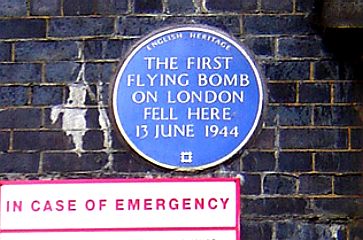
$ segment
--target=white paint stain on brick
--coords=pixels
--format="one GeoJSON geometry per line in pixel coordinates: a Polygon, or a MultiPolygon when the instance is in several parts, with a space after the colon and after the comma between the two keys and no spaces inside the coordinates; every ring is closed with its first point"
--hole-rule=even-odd
{"type": "Polygon", "coordinates": [[[85,63],[83,63],[80,70],[75,83],[68,86],[69,90],[69,95],[66,104],[58,105],[52,108],[50,117],[53,124],[62,116],[62,128],[66,133],[67,136],[71,136],[73,142],[75,146],[74,150],[80,157],[84,151],[83,145],[84,141],[83,138],[87,131],[86,115],[87,111],[86,104],[85,104],[87,95],[93,100],[97,100],[99,116],[98,121],[102,131],[104,139],[103,144],[104,149],[103,150],[108,156],[108,164],[103,168],[112,169],[113,160],[112,149],[112,142],[110,122],[104,107],[102,95],[103,85],[100,81],[97,87],[97,95],[92,91],[85,78],[85,63]]]}
{"type": "Polygon", "coordinates": [[[62,128],[66,133],[67,136],[71,136],[72,140],[75,145],[74,151],[80,156],[84,152],[83,145],[83,137],[87,131],[86,126],[86,118],[85,118],[87,110],[85,108],[85,102],[87,91],[87,87],[81,83],[69,85],[69,97],[66,104],[62,105],[58,105],[52,108],[51,116],[52,123],[55,123],[62,114],[62,128]]]}
{"type": "Polygon", "coordinates": [[[274,119],[276,124],[275,131],[274,149],[274,156],[276,160],[275,166],[275,170],[278,169],[279,162],[279,158],[281,150],[280,141],[280,116],[278,113],[274,119]]]}
{"type": "Polygon", "coordinates": [[[332,225],[328,228],[330,229],[332,239],[337,240],[338,240],[339,236],[339,231],[341,230],[341,226],[337,225],[332,225]]]}
{"type": "Polygon", "coordinates": [[[97,87],[97,92],[99,97],[98,106],[99,117],[98,119],[102,132],[103,130],[104,143],[103,141],[104,151],[108,156],[108,162],[104,168],[105,169],[112,169],[113,163],[114,157],[113,159],[112,149],[112,145],[111,126],[110,121],[107,114],[106,109],[102,107],[103,101],[102,93],[103,89],[103,83],[101,82],[100,81],[97,87]]]}

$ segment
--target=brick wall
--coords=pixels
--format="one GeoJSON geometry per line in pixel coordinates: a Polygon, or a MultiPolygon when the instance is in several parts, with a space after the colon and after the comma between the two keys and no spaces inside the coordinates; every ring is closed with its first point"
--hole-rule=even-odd
{"type": "Polygon", "coordinates": [[[362,48],[359,30],[325,31],[318,26],[319,1],[307,0],[228,0],[158,0],[0,0],[0,179],[106,178],[113,177],[235,176],[240,173],[244,178],[242,198],[242,239],[307,239],[363,239],[363,148],[362,105],[363,99],[362,48]],[[252,50],[266,79],[269,94],[266,114],[261,133],[243,152],[220,166],[198,173],[178,173],[165,170],[132,156],[116,138],[108,117],[108,85],[114,74],[120,57],[123,57],[129,46],[143,35],[159,27],[177,23],[200,23],[218,27],[238,38],[252,50]]]}

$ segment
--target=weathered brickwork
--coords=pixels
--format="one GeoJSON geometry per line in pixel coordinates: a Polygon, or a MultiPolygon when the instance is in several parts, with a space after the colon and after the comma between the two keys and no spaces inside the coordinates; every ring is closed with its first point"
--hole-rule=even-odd
{"type": "Polygon", "coordinates": [[[319,0],[70,0],[0,0],[0,179],[113,178],[197,176],[242,176],[241,232],[244,240],[313,240],[317,239],[356,240],[363,239],[363,54],[361,31],[327,32],[319,27],[319,0]],[[249,47],[256,59],[265,78],[268,97],[261,132],[241,153],[219,166],[197,173],[182,173],[165,170],[132,155],[116,137],[108,116],[109,85],[116,71],[120,59],[124,57],[129,47],[142,36],[159,27],[180,23],[199,23],[217,27],[229,33],[249,47]]]}

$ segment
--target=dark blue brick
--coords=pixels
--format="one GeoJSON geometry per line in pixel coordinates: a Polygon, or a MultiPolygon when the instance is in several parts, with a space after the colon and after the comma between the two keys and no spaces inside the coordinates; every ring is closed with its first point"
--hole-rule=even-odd
{"type": "MultiPolygon", "coordinates": [[[[360,70],[362,66],[360,61],[358,60],[349,60],[350,57],[345,57],[348,59],[343,62],[340,62],[339,67],[339,72],[340,76],[339,80],[356,80],[360,81],[363,78],[362,71],[360,71],[360,70]]],[[[360,52],[359,50],[355,50],[355,49],[351,51],[354,52],[360,52]]]]}
{"type": "Polygon", "coordinates": [[[252,11],[256,11],[257,9],[257,0],[229,0],[228,3],[222,1],[216,0],[207,0],[206,5],[207,9],[211,11],[228,11],[239,12],[252,11]]]}
{"type": "Polygon", "coordinates": [[[52,63],[46,64],[45,71],[45,78],[47,82],[54,83],[68,83],[75,82],[77,79],[79,72],[81,68],[81,64],[80,63],[72,62],[55,62],[57,63],[52,63]]]}
{"type": "Polygon", "coordinates": [[[136,13],[158,13],[162,12],[163,8],[162,0],[134,0],[134,9],[136,13]]]}
{"type": "Polygon", "coordinates": [[[363,198],[355,198],[350,196],[347,198],[330,198],[332,197],[324,198],[317,198],[312,201],[312,206],[314,206],[315,214],[322,214],[327,217],[342,218],[363,218],[363,198]]]}
{"type": "Polygon", "coordinates": [[[0,82],[3,83],[31,83],[40,82],[41,80],[41,65],[39,64],[21,64],[15,63],[17,64],[0,64],[0,82]]]}
{"type": "Polygon", "coordinates": [[[292,103],[296,102],[296,85],[294,84],[287,84],[273,83],[269,83],[268,86],[269,93],[268,98],[269,96],[269,102],[274,103],[292,103]]]}
{"type": "Polygon", "coordinates": [[[51,118],[52,110],[51,108],[44,108],[44,112],[42,118],[43,119],[42,126],[43,127],[46,129],[62,130],[63,119],[61,116],[57,118],[55,122],[53,123],[51,118]]]}
{"type": "Polygon", "coordinates": [[[120,139],[120,134],[118,133],[115,132],[117,131],[112,131],[111,134],[113,140],[112,143],[112,148],[114,149],[121,150],[125,150],[125,146],[127,146],[127,144],[120,139]]]}
{"type": "Polygon", "coordinates": [[[195,12],[194,1],[192,0],[169,0],[168,3],[168,9],[171,13],[175,13],[179,14],[184,13],[191,13],[195,12]]]}
{"type": "Polygon", "coordinates": [[[90,129],[100,129],[101,127],[99,122],[99,118],[100,114],[99,113],[99,109],[97,108],[88,108],[85,116],[86,120],[87,128],[90,129]]]}
{"type": "MultiPolygon", "coordinates": [[[[88,84],[88,85],[86,88],[86,96],[84,104],[88,106],[98,106],[98,101],[96,95],[97,97],[97,88],[96,86],[92,84],[88,84]]],[[[66,88],[65,91],[65,99],[69,99],[70,93],[70,92],[69,88],[66,88]]],[[[79,88],[81,85],[85,85],[82,83],[77,83],[79,88]]]]}
{"type": "Polygon", "coordinates": [[[291,12],[293,11],[293,4],[292,0],[262,0],[261,6],[263,11],[270,12],[278,12],[282,13],[291,12]]]}
{"type": "Polygon", "coordinates": [[[30,3],[30,14],[36,16],[57,16],[61,15],[61,0],[32,0],[30,3]]]}
{"type": "Polygon", "coordinates": [[[293,38],[282,38],[278,40],[279,44],[278,45],[278,54],[283,57],[320,57],[325,55],[323,48],[322,40],[320,38],[308,37],[295,37],[293,38]]]}
{"type": "Polygon", "coordinates": [[[130,36],[137,36],[145,34],[150,32],[162,26],[164,26],[164,21],[161,20],[150,16],[151,17],[137,17],[131,16],[133,17],[121,17],[120,16],[118,33],[123,36],[123,35],[130,36]]]}
{"type": "Polygon", "coordinates": [[[38,153],[7,153],[3,154],[0,154],[0,172],[3,173],[37,173],[38,171],[39,165],[39,161],[40,157],[38,153]]]}
{"type": "Polygon", "coordinates": [[[355,84],[351,83],[353,82],[348,82],[346,83],[335,83],[333,86],[334,92],[333,90],[334,95],[333,95],[335,104],[336,103],[347,103],[354,102],[355,98],[354,91],[355,84]]]}
{"type": "Polygon", "coordinates": [[[311,107],[307,107],[303,106],[302,107],[286,106],[270,106],[268,109],[267,119],[265,120],[266,124],[273,126],[277,125],[275,124],[290,126],[300,126],[311,125],[311,121],[312,111],[311,107]]]}
{"type": "Polygon", "coordinates": [[[126,0],[94,0],[96,11],[97,14],[106,15],[118,15],[122,14],[127,13],[128,9],[128,1],[126,0]]]}
{"type": "Polygon", "coordinates": [[[249,147],[251,148],[264,149],[274,149],[275,143],[275,131],[272,129],[262,129],[261,131],[256,138],[251,144],[249,147]]]}
{"type": "Polygon", "coordinates": [[[41,109],[33,108],[16,108],[14,109],[10,109],[4,110],[0,112],[0,128],[5,128],[3,129],[10,128],[17,128],[15,129],[22,128],[40,128],[41,124],[41,109]]]}
{"type": "Polygon", "coordinates": [[[133,40],[129,40],[125,39],[127,40],[94,40],[86,41],[85,44],[85,58],[88,59],[119,59],[125,56],[126,53],[131,45],[132,41],[133,40]]]}
{"type": "Polygon", "coordinates": [[[363,220],[357,220],[350,224],[349,223],[348,229],[349,227],[349,232],[350,240],[362,239],[363,235],[363,220]]]}
{"type": "Polygon", "coordinates": [[[247,220],[243,220],[242,222],[241,231],[241,239],[246,240],[257,240],[255,239],[262,240],[268,240],[272,239],[273,225],[271,222],[255,222],[247,220]]]}
{"type": "Polygon", "coordinates": [[[334,186],[334,193],[338,195],[363,195],[363,177],[360,173],[360,175],[345,175],[337,176],[335,177],[334,186]]]}
{"type": "Polygon", "coordinates": [[[101,90],[101,86],[95,86],[100,84],[89,84],[89,88],[87,93],[86,98],[85,104],[88,105],[92,105],[99,106],[99,104],[102,104],[98,101],[101,99],[108,99],[108,96],[107,98],[103,98],[103,92],[101,91],[108,91],[107,85],[103,85],[101,90]],[[93,95],[92,97],[90,93],[91,92],[94,94],[96,94],[96,99],[93,95]]]}
{"type": "Polygon", "coordinates": [[[253,52],[254,54],[262,56],[270,56],[270,57],[274,55],[274,40],[271,38],[256,38],[248,37],[244,42],[253,52]]]}
{"type": "Polygon", "coordinates": [[[83,138],[83,148],[86,150],[99,150],[104,148],[103,143],[104,145],[104,135],[103,131],[91,130],[90,130],[86,132],[83,138]]]}
{"type": "Polygon", "coordinates": [[[315,32],[311,28],[307,18],[304,16],[292,15],[288,16],[274,15],[252,15],[244,17],[244,32],[248,34],[303,34],[315,32]]]}
{"type": "MultiPolygon", "coordinates": [[[[216,168],[216,172],[222,171],[231,172],[239,171],[240,168],[241,170],[241,163],[238,155],[235,155],[228,160],[230,161],[227,161],[218,166],[218,168],[216,168]]],[[[217,173],[213,176],[218,176],[219,174],[217,173]]]]}
{"type": "Polygon", "coordinates": [[[242,194],[245,195],[257,195],[261,194],[261,176],[257,174],[243,174],[244,180],[245,180],[243,184],[242,190],[242,194]]]}
{"type": "Polygon", "coordinates": [[[281,152],[280,154],[279,152],[278,163],[278,169],[283,172],[301,172],[312,171],[312,158],[310,153],[306,153],[288,152],[281,152]]]}
{"type": "Polygon", "coordinates": [[[243,199],[243,207],[242,211],[245,216],[250,216],[263,217],[267,216],[269,217],[273,216],[286,215],[290,215],[292,214],[297,215],[301,215],[307,212],[308,201],[304,199],[300,198],[286,198],[272,197],[274,198],[250,199],[243,199]]]}
{"type": "Polygon", "coordinates": [[[71,37],[92,36],[109,35],[113,34],[114,30],[114,18],[104,17],[76,17],[78,18],[71,17],[65,18],[55,18],[50,20],[49,27],[49,31],[48,33],[50,37],[71,37]]]}
{"type": "Polygon", "coordinates": [[[296,10],[299,12],[304,12],[311,13],[314,9],[316,1],[314,0],[296,0],[296,10]]]}
{"type": "Polygon", "coordinates": [[[166,174],[166,170],[163,169],[158,167],[150,162],[143,159],[132,157],[129,153],[125,152],[121,152],[113,154],[114,160],[113,165],[113,169],[118,172],[135,173],[139,172],[140,173],[151,172],[157,174],[162,174],[164,171],[166,174]]]}
{"type": "Polygon", "coordinates": [[[44,155],[42,168],[44,172],[63,172],[61,173],[67,172],[94,171],[101,170],[103,166],[107,164],[107,155],[103,153],[85,153],[80,156],[74,153],[45,153],[44,155]]]}
{"type": "Polygon", "coordinates": [[[66,136],[66,133],[62,131],[19,131],[14,133],[13,142],[13,146],[14,150],[38,150],[36,151],[43,150],[70,150],[74,148],[74,146],[71,137],[66,136]]]}
{"type": "Polygon", "coordinates": [[[1,86],[0,89],[0,106],[7,106],[5,107],[14,106],[22,106],[26,105],[28,101],[27,88],[28,87],[18,86],[1,86]]]}
{"type": "Polygon", "coordinates": [[[92,0],[88,0],[86,4],[83,0],[63,0],[63,7],[64,15],[67,16],[87,15],[91,15],[94,14],[94,1],[92,0]]]}
{"type": "Polygon", "coordinates": [[[330,126],[362,126],[363,122],[360,116],[359,110],[352,106],[319,106],[314,109],[315,125],[330,126]]]}
{"type": "Polygon", "coordinates": [[[296,184],[297,180],[296,177],[287,175],[277,174],[272,174],[264,176],[263,187],[264,194],[274,195],[275,194],[282,194],[280,195],[292,194],[296,193],[297,186],[296,184]]]}
{"type": "Polygon", "coordinates": [[[333,61],[319,61],[314,63],[314,79],[319,80],[337,80],[340,78],[339,73],[339,66],[337,62],[333,61]]]}
{"type": "Polygon", "coordinates": [[[0,42],[0,61],[10,61],[11,59],[11,45],[10,43],[6,43],[0,42]]]}
{"type": "Polygon", "coordinates": [[[362,162],[363,156],[363,152],[328,152],[326,153],[316,153],[315,160],[315,167],[316,171],[323,172],[363,172],[363,166],[362,162]]]}
{"type": "Polygon", "coordinates": [[[15,57],[17,61],[60,61],[65,60],[69,61],[78,59],[78,47],[77,42],[69,41],[32,41],[30,42],[22,42],[16,43],[15,48],[15,57]]]}
{"type": "Polygon", "coordinates": [[[331,176],[312,174],[306,174],[299,176],[300,185],[299,189],[299,193],[304,194],[331,194],[332,192],[332,178],[331,176]]]}
{"type": "Polygon", "coordinates": [[[133,157],[127,153],[125,152],[117,152],[119,153],[114,153],[113,156],[114,158],[113,169],[118,172],[125,172],[129,173],[131,168],[135,168],[139,165],[140,161],[137,158],[135,164],[130,163],[134,160],[132,160],[133,157]]]}
{"type": "Polygon", "coordinates": [[[143,35],[163,26],[168,26],[172,24],[186,24],[195,23],[204,24],[212,26],[219,28],[236,36],[241,35],[240,20],[238,16],[232,16],[226,15],[224,16],[193,17],[174,16],[163,18],[164,19],[153,17],[124,17],[120,18],[119,25],[118,33],[121,35],[132,36],[136,36],[143,35]]]}
{"type": "Polygon", "coordinates": [[[16,16],[26,16],[27,12],[27,1],[25,0],[1,0],[0,3],[0,16],[5,16],[9,17],[16,16]]]}
{"type": "Polygon", "coordinates": [[[249,154],[242,159],[243,165],[243,171],[257,172],[264,171],[274,171],[276,167],[276,160],[273,153],[267,152],[250,152],[249,154]]]}
{"type": "Polygon", "coordinates": [[[354,149],[363,149],[363,129],[352,129],[351,132],[351,147],[354,149]]]}
{"type": "Polygon", "coordinates": [[[63,87],[57,86],[34,86],[32,90],[32,104],[35,105],[55,105],[62,104],[63,100],[63,87]]]}
{"type": "MultiPolygon", "coordinates": [[[[8,151],[10,142],[10,133],[8,132],[4,132],[0,131],[0,153],[2,152],[3,151],[8,151]]],[[[1,113],[0,111],[0,115],[1,117],[1,113]]],[[[0,158],[1,158],[1,154],[0,154],[0,158]]],[[[1,121],[0,123],[1,125],[1,121]]],[[[1,160],[0,161],[1,163],[1,160]]]]}
{"type": "Polygon", "coordinates": [[[110,87],[108,83],[107,83],[103,85],[102,84],[102,89],[100,89],[99,94],[100,99],[104,100],[103,101],[103,104],[107,104],[107,100],[109,99],[110,89],[109,89],[110,87]]]}
{"type": "Polygon", "coordinates": [[[87,82],[110,82],[115,76],[114,77],[116,67],[114,63],[87,63],[86,66],[85,75],[87,82]]]}
{"type": "Polygon", "coordinates": [[[278,223],[276,226],[276,233],[277,239],[282,240],[311,240],[326,239],[324,240],[332,239],[341,240],[346,239],[346,232],[343,226],[339,226],[336,234],[331,229],[332,225],[327,225],[312,223],[307,223],[293,222],[289,221],[289,222],[278,223]]]}
{"type": "Polygon", "coordinates": [[[310,63],[305,61],[288,61],[284,62],[281,62],[265,64],[263,67],[265,74],[266,77],[271,80],[308,80],[309,78],[310,67],[310,63]]]}
{"type": "Polygon", "coordinates": [[[300,84],[299,91],[299,98],[300,102],[305,103],[330,103],[331,99],[331,89],[329,84],[317,84],[311,83],[313,84],[308,83],[310,84],[300,84]]]}
{"type": "Polygon", "coordinates": [[[240,18],[239,16],[235,16],[225,15],[223,16],[213,16],[207,17],[191,18],[187,18],[185,19],[187,23],[192,23],[194,22],[207,25],[213,26],[222,30],[236,37],[241,35],[240,18]]]}
{"type": "Polygon", "coordinates": [[[0,39],[17,39],[38,38],[44,38],[46,35],[46,23],[44,19],[3,19],[1,20],[0,21],[0,39]]]}
{"type": "Polygon", "coordinates": [[[334,102],[339,103],[363,103],[363,93],[362,95],[363,89],[363,83],[359,82],[347,82],[343,83],[336,83],[333,85],[334,91],[334,102]]]}
{"type": "Polygon", "coordinates": [[[346,149],[348,146],[348,134],[346,130],[336,129],[323,129],[315,128],[313,129],[282,129],[280,135],[280,147],[288,149],[346,149]]]}

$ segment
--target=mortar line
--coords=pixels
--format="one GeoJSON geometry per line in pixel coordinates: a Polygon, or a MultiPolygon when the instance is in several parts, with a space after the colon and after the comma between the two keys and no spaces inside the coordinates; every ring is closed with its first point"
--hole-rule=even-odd
{"type": "Polygon", "coordinates": [[[49,39],[49,30],[50,26],[49,28],[50,22],[49,24],[50,19],[48,18],[46,18],[45,21],[45,28],[46,26],[45,35],[45,39],[49,39]]]}
{"type": "Polygon", "coordinates": [[[296,96],[295,102],[296,104],[300,103],[300,84],[298,81],[296,84],[296,93],[295,98],[296,96]]]}
{"type": "Polygon", "coordinates": [[[348,137],[347,135],[348,141],[348,150],[352,150],[352,129],[349,127],[348,126],[347,133],[348,137]]]}
{"type": "Polygon", "coordinates": [[[279,37],[275,37],[274,40],[274,55],[273,57],[276,61],[279,57],[279,39],[280,39],[279,37]]]}
{"type": "Polygon", "coordinates": [[[296,14],[297,12],[297,5],[296,0],[293,0],[292,3],[292,14],[296,14]]]}
{"type": "Polygon", "coordinates": [[[271,240],[277,240],[277,224],[275,220],[272,225],[272,230],[271,228],[272,233],[271,240]]]}
{"type": "Polygon", "coordinates": [[[31,16],[30,7],[31,9],[30,4],[31,6],[30,1],[31,0],[26,0],[26,14],[27,16],[31,16]]]}
{"type": "Polygon", "coordinates": [[[61,17],[64,17],[64,0],[61,0],[60,3],[60,13],[61,17]]]}
{"type": "Polygon", "coordinates": [[[14,135],[14,129],[10,129],[9,138],[9,149],[10,151],[13,150],[14,135]]]}
{"type": "Polygon", "coordinates": [[[335,101],[335,91],[334,84],[330,84],[330,103],[333,105],[335,101]]]}
{"type": "Polygon", "coordinates": [[[244,33],[244,25],[243,16],[241,16],[239,17],[240,31],[241,35],[245,34],[244,33]]]}
{"type": "Polygon", "coordinates": [[[280,116],[278,113],[275,118],[276,125],[275,130],[275,135],[274,148],[275,166],[275,171],[277,171],[279,167],[279,158],[281,149],[280,146],[280,116]]]}
{"type": "Polygon", "coordinates": [[[262,11],[262,0],[257,0],[257,11],[260,12],[262,11]]]}
{"type": "Polygon", "coordinates": [[[311,161],[312,171],[314,173],[316,173],[316,153],[315,152],[311,154],[311,158],[312,162],[311,161]]]}
{"type": "Polygon", "coordinates": [[[311,82],[315,82],[315,76],[314,78],[315,72],[315,64],[314,62],[310,62],[310,68],[309,75],[309,79],[311,82]]]}
{"type": "Polygon", "coordinates": [[[43,172],[44,157],[44,152],[40,152],[39,157],[39,163],[38,170],[38,174],[42,174],[43,172]]]}
{"type": "Polygon", "coordinates": [[[45,74],[46,70],[46,63],[44,62],[42,63],[41,64],[41,83],[46,83],[46,72],[45,74]]]}
{"type": "Polygon", "coordinates": [[[332,175],[331,182],[332,195],[335,195],[335,177],[336,176],[332,175]]]}
{"type": "Polygon", "coordinates": [[[130,13],[134,13],[134,8],[135,10],[134,5],[134,0],[129,0],[128,3],[128,12],[130,13]]]}
{"type": "Polygon", "coordinates": [[[15,45],[17,43],[14,42],[12,43],[11,44],[11,62],[15,62],[15,52],[16,54],[15,45]]]}

